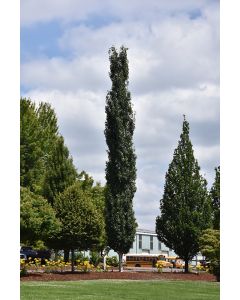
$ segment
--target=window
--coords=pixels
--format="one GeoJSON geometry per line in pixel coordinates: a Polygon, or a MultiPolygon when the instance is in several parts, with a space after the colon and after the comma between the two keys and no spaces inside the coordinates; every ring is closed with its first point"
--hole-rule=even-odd
{"type": "Polygon", "coordinates": [[[150,236],[150,250],[153,250],[153,236],[150,236]]]}
{"type": "Polygon", "coordinates": [[[158,250],[161,250],[161,242],[159,240],[158,246],[158,250]]]}
{"type": "Polygon", "coordinates": [[[142,249],[142,235],[139,235],[139,249],[142,249]]]}

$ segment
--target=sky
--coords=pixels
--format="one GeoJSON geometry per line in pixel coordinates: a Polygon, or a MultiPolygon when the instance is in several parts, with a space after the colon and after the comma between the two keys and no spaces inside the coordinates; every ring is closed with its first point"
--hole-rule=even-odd
{"type": "Polygon", "coordinates": [[[109,75],[109,64],[108,51],[111,46],[119,47],[123,45],[128,48],[129,70],[129,88],[136,117],[134,142],[137,159],[137,191],[134,198],[134,210],[139,227],[154,230],[156,217],[160,214],[159,206],[163,193],[166,172],[171,161],[181,133],[184,113],[190,125],[190,136],[196,157],[210,189],[215,177],[214,168],[219,165],[220,140],[219,67],[219,0],[149,0],[136,1],[90,0],[86,1],[78,0],[21,0],[21,96],[30,98],[37,103],[42,101],[51,103],[58,117],[59,129],[64,138],[78,171],[85,170],[97,181],[105,183],[106,144],[104,134],[106,93],[112,87],[109,75]]]}

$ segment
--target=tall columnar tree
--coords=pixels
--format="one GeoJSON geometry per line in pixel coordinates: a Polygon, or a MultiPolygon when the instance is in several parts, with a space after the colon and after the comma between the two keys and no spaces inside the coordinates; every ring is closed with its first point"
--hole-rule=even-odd
{"type": "Polygon", "coordinates": [[[200,168],[197,161],[194,156],[193,148],[189,136],[189,124],[184,117],[183,128],[177,148],[175,149],[173,159],[167,171],[163,197],[160,202],[161,215],[156,218],[156,230],[159,240],[175,251],[177,255],[184,259],[185,263],[185,272],[188,272],[188,263],[199,251],[199,238],[203,229],[211,227],[211,206],[210,197],[207,188],[207,183],[200,173],[200,168]]]}
{"type": "Polygon", "coordinates": [[[218,168],[215,168],[216,175],[215,176],[215,180],[212,187],[210,192],[212,200],[213,219],[213,229],[220,230],[220,166],[216,167],[218,168]]]}
{"type": "Polygon", "coordinates": [[[119,52],[112,46],[109,51],[110,69],[110,78],[112,82],[112,88],[108,93],[106,99],[106,110],[105,135],[108,148],[108,160],[106,164],[106,231],[109,246],[119,254],[119,271],[122,271],[122,255],[128,252],[134,240],[137,225],[134,214],[133,207],[133,198],[136,191],[136,187],[135,183],[136,177],[136,157],[133,144],[133,136],[135,125],[135,119],[131,101],[131,96],[128,90],[128,76],[129,72],[127,54],[127,49],[122,46],[119,52]]]}

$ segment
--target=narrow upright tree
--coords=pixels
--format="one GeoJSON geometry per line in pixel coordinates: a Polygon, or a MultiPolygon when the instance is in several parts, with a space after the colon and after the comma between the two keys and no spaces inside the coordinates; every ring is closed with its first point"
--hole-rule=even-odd
{"type": "Polygon", "coordinates": [[[215,180],[212,187],[210,192],[212,200],[213,219],[213,229],[218,230],[220,230],[220,166],[217,167],[219,168],[215,168],[216,175],[215,176],[215,180]]]}
{"type": "Polygon", "coordinates": [[[136,187],[135,183],[136,177],[136,156],[134,152],[133,140],[133,136],[135,125],[135,120],[131,102],[131,96],[128,90],[128,76],[129,72],[127,54],[127,48],[121,46],[119,54],[113,46],[109,49],[110,71],[110,78],[112,82],[112,88],[108,93],[106,99],[106,112],[105,135],[108,148],[108,160],[106,164],[106,231],[109,246],[119,254],[119,271],[122,271],[122,255],[128,252],[134,240],[137,225],[133,209],[133,198],[136,191],[136,187]]]}
{"type": "Polygon", "coordinates": [[[189,137],[189,125],[184,116],[183,129],[177,149],[175,149],[173,159],[169,166],[166,178],[163,197],[160,202],[161,215],[156,218],[156,230],[159,240],[175,251],[178,256],[184,259],[185,263],[185,272],[188,272],[188,263],[199,251],[199,238],[203,229],[211,227],[211,216],[210,197],[207,190],[207,182],[200,174],[200,168],[197,161],[194,157],[193,147],[189,137]]]}

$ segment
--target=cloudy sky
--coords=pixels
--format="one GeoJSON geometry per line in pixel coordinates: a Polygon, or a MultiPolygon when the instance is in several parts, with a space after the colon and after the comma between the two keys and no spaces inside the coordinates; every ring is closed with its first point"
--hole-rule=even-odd
{"type": "Polygon", "coordinates": [[[159,201],[163,193],[164,177],[180,136],[184,113],[190,124],[190,135],[196,156],[210,187],[214,179],[214,168],[219,165],[219,4],[218,0],[144,0],[140,1],[88,0],[21,0],[21,95],[37,102],[44,101],[51,103],[57,114],[60,130],[71,153],[75,164],[79,171],[84,170],[91,174],[95,180],[105,183],[106,144],[104,135],[105,109],[105,99],[107,92],[112,86],[108,74],[109,70],[108,49],[113,45],[117,47],[123,45],[128,47],[129,71],[129,87],[136,116],[136,126],[134,138],[137,157],[137,190],[134,200],[134,208],[139,227],[154,230],[156,217],[159,213],[159,201]]]}

